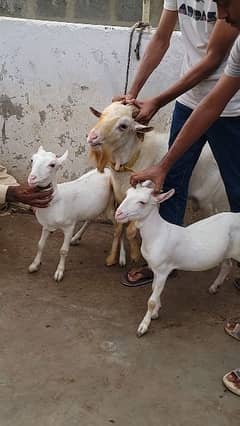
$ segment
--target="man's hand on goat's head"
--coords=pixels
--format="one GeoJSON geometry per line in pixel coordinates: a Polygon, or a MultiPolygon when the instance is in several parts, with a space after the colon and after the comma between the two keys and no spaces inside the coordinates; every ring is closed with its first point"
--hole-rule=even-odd
{"type": "Polygon", "coordinates": [[[152,193],[157,194],[161,191],[166,175],[164,171],[160,165],[156,165],[142,171],[132,174],[130,180],[130,184],[135,187],[138,183],[141,183],[147,180],[151,180],[154,185],[154,189],[152,193]]]}
{"type": "Polygon", "coordinates": [[[30,205],[30,206],[38,208],[47,208],[52,198],[53,188],[51,187],[47,189],[41,189],[37,187],[32,188],[27,185],[20,185],[18,186],[9,186],[7,190],[6,201],[11,202],[19,202],[30,205]]]}
{"type": "Polygon", "coordinates": [[[131,101],[135,100],[134,96],[130,93],[129,93],[125,95],[119,95],[115,96],[112,98],[112,102],[116,102],[129,103],[127,102],[131,101]]]}
{"type": "Polygon", "coordinates": [[[147,125],[154,115],[155,115],[159,108],[157,102],[155,98],[153,98],[143,101],[139,101],[135,99],[131,99],[126,101],[127,104],[134,105],[136,108],[137,113],[134,117],[135,120],[140,123],[143,124],[147,125]]]}

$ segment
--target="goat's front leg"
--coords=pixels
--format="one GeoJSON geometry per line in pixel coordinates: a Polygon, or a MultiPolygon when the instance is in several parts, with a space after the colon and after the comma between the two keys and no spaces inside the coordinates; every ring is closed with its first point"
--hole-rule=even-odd
{"type": "Polygon", "coordinates": [[[41,263],[42,256],[43,250],[44,248],[50,232],[45,228],[42,228],[42,229],[41,237],[38,243],[38,250],[36,255],[33,261],[27,270],[31,273],[38,271],[39,268],[41,263]]]}
{"type": "Polygon", "coordinates": [[[63,229],[64,235],[64,241],[60,250],[60,260],[56,271],[54,275],[54,279],[58,282],[62,280],[65,268],[65,264],[68,253],[71,240],[74,230],[74,225],[63,229]]]}
{"type": "Polygon", "coordinates": [[[216,294],[219,288],[223,283],[225,279],[229,274],[231,270],[232,266],[232,262],[231,259],[225,259],[221,264],[219,273],[212,285],[209,288],[209,293],[214,294],[216,294]]]}
{"type": "Polygon", "coordinates": [[[127,227],[127,232],[126,230],[127,238],[129,243],[130,251],[130,257],[133,262],[137,262],[139,260],[140,256],[140,249],[139,244],[137,238],[137,229],[134,222],[130,222],[127,227]]]}
{"type": "Polygon", "coordinates": [[[120,241],[123,231],[123,224],[119,223],[114,223],[114,236],[110,253],[106,259],[106,264],[107,266],[111,266],[117,263],[118,259],[119,245],[120,241]]]}
{"type": "Polygon", "coordinates": [[[154,273],[154,277],[152,287],[153,290],[151,295],[148,301],[148,309],[143,319],[138,328],[137,332],[137,336],[140,337],[147,332],[151,322],[151,319],[156,319],[158,316],[158,312],[161,306],[161,304],[160,297],[165,285],[168,275],[169,271],[168,270],[165,274],[162,270],[158,273],[154,273]]]}

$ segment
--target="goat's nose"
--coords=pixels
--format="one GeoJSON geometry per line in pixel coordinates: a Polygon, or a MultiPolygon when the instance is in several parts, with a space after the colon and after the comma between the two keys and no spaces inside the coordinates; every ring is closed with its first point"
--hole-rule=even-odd
{"type": "Polygon", "coordinates": [[[122,217],[123,216],[123,212],[121,210],[117,209],[115,213],[115,217],[116,221],[117,219],[122,217]]]}
{"type": "Polygon", "coordinates": [[[92,129],[89,133],[87,137],[87,141],[89,144],[93,144],[97,142],[99,139],[99,134],[94,130],[96,129],[92,129]]]}
{"type": "Polygon", "coordinates": [[[31,175],[33,174],[29,175],[28,180],[28,184],[30,185],[34,183],[36,181],[37,177],[36,175],[31,175]]]}

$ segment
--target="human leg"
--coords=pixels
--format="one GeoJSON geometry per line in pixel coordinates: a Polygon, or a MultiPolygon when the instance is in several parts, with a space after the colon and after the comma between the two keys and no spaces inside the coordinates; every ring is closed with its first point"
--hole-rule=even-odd
{"type": "Polygon", "coordinates": [[[216,160],[224,183],[230,206],[232,212],[240,212],[240,138],[240,117],[221,117],[208,129],[207,134],[208,140],[214,156],[216,160]]]}
{"type": "MultiPolygon", "coordinates": [[[[206,137],[204,134],[199,140],[195,142],[189,150],[176,162],[167,175],[164,185],[164,191],[167,191],[174,187],[175,191],[175,195],[161,205],[161,215],[165,220],[178,225],[182,225],[183,223],[187,200],[189,182],[194,168],[196,164],[206,141],[206,137]]],[[[170,134],[169,143],[169,147],[173,144],[178,134],[191,114],[193,110],[177,102],[173,113],[173,117],[170,134]]]]}

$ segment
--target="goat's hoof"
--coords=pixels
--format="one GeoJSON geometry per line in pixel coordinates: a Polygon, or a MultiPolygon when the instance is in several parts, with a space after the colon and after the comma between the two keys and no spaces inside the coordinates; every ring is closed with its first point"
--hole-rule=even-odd
{"type": "Polygon", "coordinates": [[[121,267],[125,267],[126,265],[126,258],[125,257],[121,258],[120,256],[119,260],[119,264],[121,267]]]}
{"type": "Polygon", "coordinates": [[[78,246],[80,243],[80,239],[74,239],[76,240],[72,239],[70,243],[71,246],[78,246]]]}
{"type": "Polygon", "coordinates": [[[116,264],[117,262],[117,260],[111,256],[109,256],[107,257],[105,262],[106,266],[112,266],[116,264]]]}
{"type": "Polygon", "coordinates": [[[40,265],[37,265],[33,263],[28,267],[28,272],[31,273],[37,272],[39,269],[40,265]]]}
{"type": "Polygon", "coordinates": [[[54,278],[56,282],[60,282],[63,278],[64,273],[63,272],[63,271],[56,270],[55,275],[54,273],[54,278]]]}
{"type": "Polygon", "coordinates": [[[137,263],[139,261],[140,257],[139,254],[138,256],[130,257],[130,261],[133,263],[137,263]]]}
{"type": "Polygon", "coordinates": [[[157,320],[159,317],[159,313],[157,312],[155,313],[153,313],[151,317],[152,320],[157,320]]]}
{"type": "Polygon", "coordinates": [[[210,294],[214,295],[217,294],[218,290],[218,287],[216,287],[210,286],[208,290],[210,294]]]}
{"type": "Polygon", "coordinates": [[[148,326],[144,324],[140,324],[140,327],[139,325],[136,335],[137,333],[137,337],[140,337],[144,335],[148,330],[148,326]]]}

